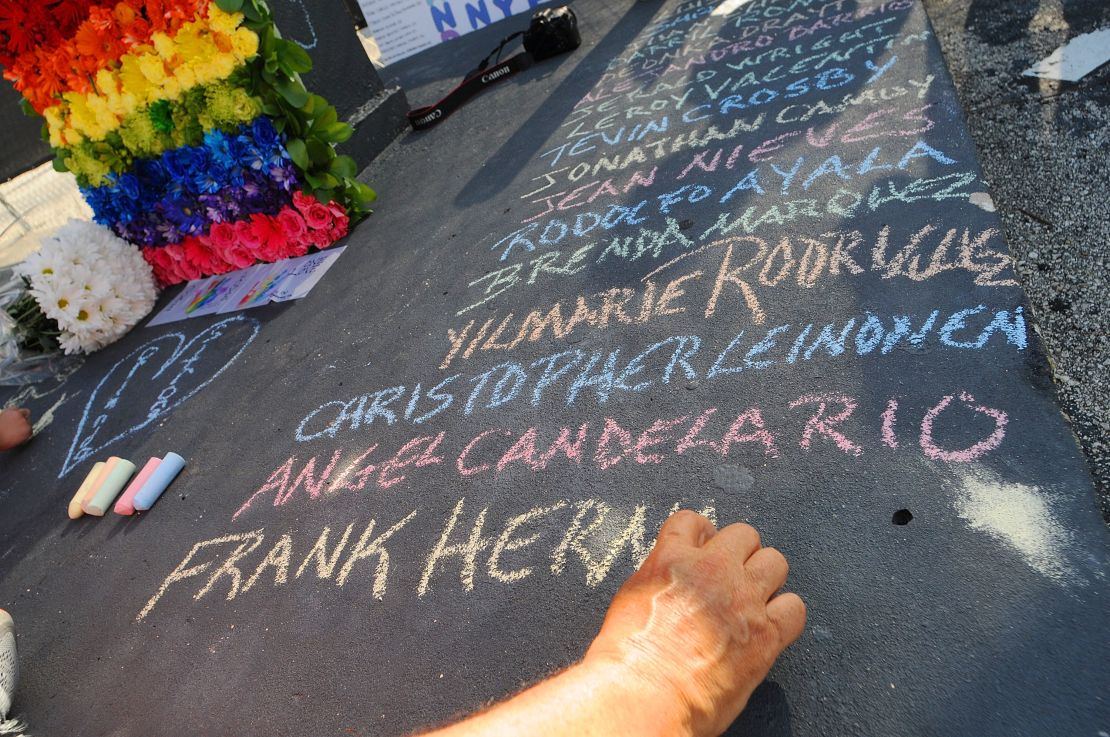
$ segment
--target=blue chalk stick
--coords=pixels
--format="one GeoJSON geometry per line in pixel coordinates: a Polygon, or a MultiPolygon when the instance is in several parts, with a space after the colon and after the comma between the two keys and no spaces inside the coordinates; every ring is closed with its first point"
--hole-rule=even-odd
{"type": "Polygon", "coordinates": [[[185,460],[178,454],[170,452],[165,455],[158,467],[134,497],[133,503],[136,511],[147,511],[176,477],[185,465],[185,460]]]}

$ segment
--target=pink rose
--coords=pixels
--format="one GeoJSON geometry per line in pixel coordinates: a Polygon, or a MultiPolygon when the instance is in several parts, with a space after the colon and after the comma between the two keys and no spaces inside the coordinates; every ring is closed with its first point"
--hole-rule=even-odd
{"type": "Polygon", "coordinates": [[[142,255],[147,262],[152,268],[155,277],[161,285],[166,286],[177,283],[180,279],[174,270],[172,260],[166,252],[164,248],[158,247],[142,248],[142,255]]]}
{"type": "Polygon", "coordinates": [[[304,213],[305,220],[309,227],[315,230],[328,227],[334,218],[332,214],[327,207],[317,201],[307,209],[304,213]]]}
{"type": "Polygon", "coordinates": [[[254,264],[257,259],[247,248],[240,243],[236,242],[227,250],[222,255],[233,267],[239,269],[248,267],[254,264]]]}
{"type": "Polygon", "coordinates": [[[333,200],[325,205],[332,214],[337,218],[346,216],[347,214],[345,207],[336,200],[333,200]]]}
{"type": "Polygon", "coordinates": [[[305,194],[301,191],[296,191],[293,195],[293,202],[296,209],[303,215],[311,205],[319,202],[313,197],[305,194]]]}
{"type": "Polygon", "coordinates": [[[314,230],[309,232],[310,241],[312,245],[320,249],[326,248],[332,244],[333,240],[327,230],[322,229],[318,230],[314,230]]]}
{"type": "Polygon", "coordinates": [[[349,217],[344,214],[344,215],[337,217],[331,229],[330,235],[334,242],[347,235],[349,231],[349,217]]]}
{"type": "Polygon", "coordinates": [[[302,241],[307,229],[304,218],[294,210],[289,208],[284,208],[277,216],[277,222],[286,240],[291,243],[298,243],[302,241]]]}
{"type": "Polygon", "coordinates": [[[167,246],[165,248],[169,255],[174,259],[176,271],[182,278],[182,280],[191,280],[199,278],[201,275],[200,269],[186,258],[183,249],[179,244],[167,246]]]}
{"type": "Polygon", "coordinates": [[[236,232],[234,225],[229,222],[220,222],[212,225],[208,234],[207,238],[211,246],[217,253],[221,253],[229,249],[235,244],[236,232]]]}
{"type": "Polygon", "coordinates": [[[254,254],[261,244],[262,240],[261,236],[257,234],[253,226],[253,220],[241,220],[234,223],[235,231],[235,236],[239,246],[249,253],[254,254]]]}

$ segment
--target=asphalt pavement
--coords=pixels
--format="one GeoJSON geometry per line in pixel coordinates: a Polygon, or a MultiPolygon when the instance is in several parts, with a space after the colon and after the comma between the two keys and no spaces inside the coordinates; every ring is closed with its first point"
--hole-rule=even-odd
{"type": "Polygon", "coordinates": [[[1047,345],[1062,405],[1084,449],[1097,488],[1102,516],[1110,524],[1110,303],[1106,296],[1110,281],[1110,63],[1073,84],[1023,77],[1020,73],[1075,36],[1110,26],[1110,2],[1095,0],[923,0],[951,71],[1022,283],[1035,314],[1035,324],[1047,345]]]}

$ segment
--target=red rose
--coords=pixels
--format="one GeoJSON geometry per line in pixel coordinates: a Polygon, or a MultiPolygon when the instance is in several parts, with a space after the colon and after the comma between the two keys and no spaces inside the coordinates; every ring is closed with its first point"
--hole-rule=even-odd
{"type": "Polygon", "coordinates": [[[294,210],[289,208],[284,208],[277,216],[277,222],[286,240],[291,243],[300,243],[308,230],[303,217],[294,210]]]}
{"type": "Polygon", "coordinates": [[[254,264],[257,260],[253,253],[240,243],[236,243],[231,248],[224,252],[223,257],[235,268],[239,269],[248,267],[254,264]]]}
{"type": "Polygon", "coordinates": [[[184,280],[191,280],[199,278],[201,275],[200,269],[186,258],[184,253],[184,249],[179,244],[165,247],[170,256],[174,259],[176,271],[184,280]]]}
{"type": "Polygon", "coordinates": [[[309,227],[314,230],[327,228],[334,218],[330,211],[323,204],[316,202],[307,209],[304,213],[305,220],[309,227]]]}
{"type": "Polygon", "coordinates": [[[180,278],[176,273],[173,262],[164,248],[159,247],[142,248],[142,254],[144,258],[152,268],[155,277],[161,285],[168,286],[179,282],[180,278]]]}
{"type": "Polygon", "coordinates": [[[252,220],[241,220],[234,223],[235,231],[235,235],[238,245],[243,249],[249,253],[254,254],[261,244],[262,240],[260,235],[254,231],[252,220]]]}
{"type": "Polygon", "coordinates": [[[218,253],[228,250],[235,244],[236,234],[235,226],[229,222],[219,222],[212,225],[207,237],[212,248],[218,253]]]}
{"type": "Polygon", "coordinates": [[[345,213],[344,215],[337,217],[330,233],[331,236],[334,242],[347,235],[349,231],[349,218],[345,213]]]}
{"type": "Polygon", "coordinates": [[[307,195],[300,191],[296,191],[293,195],[293,202],[296,209],[303,215],[311,205],[318,202],[315,198],[307,195]]]}

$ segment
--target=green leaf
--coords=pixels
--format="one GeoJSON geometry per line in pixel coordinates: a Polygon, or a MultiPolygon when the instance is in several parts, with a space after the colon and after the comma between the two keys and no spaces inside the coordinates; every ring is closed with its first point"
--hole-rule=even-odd
{"type": "Polygon", "coordinates": [[[240,11],[243,5],[244,0],[215,0],[218,7],[223,11],[229,13],[235,13],[240,11]]]}
{"type": "Polygon", "coordinates": [[[351,138],[354,132],[352,127],[346,123],[336,122],[325,127],[318,132],[318,136],[333,143],[341,143],[351,138]]]}
{"type": "Polygon", "coordinates": [[[376,191],[361,182],[355,181],[351,181],[352,188],[362,203],[368,203],[377,200],[376,191]]]}
{"type": "Polygon", "coordinates": [[[335,158],[331,163],[329,168],[329,172],[339,178],[353,178],[357,173],[357,167],[354,159],[348,156],[342,155],[335,158]]]}
{"type": "Polygon", "coordinates": [[[327,168],[336,156],[334,148],[330,145],[315,138],[309,138],[306,142],[308,154],[315,167],[323,168],[327,168]]]}
{"type": "Polygon", "coordinates": [[[306,73],[312,70],[312,61],[307,52],[293,41],[279,40],[277,51],[279,61],[286,72],[291,74],[296,73],[306,73]]]}
{"type": "Polygon", "coordinates": [[[259,10],[255,3],[252,1],[243,3],[241,13],[242,11],[246,19],[252,23],[258,24],[264,21],[266,17],[263,12],[259,10]]]}
{"type": "Polygon", "coordinates": [[[306,146],[304,141],[298,138],[293,138],[286,141],[286,148],[294,164],[302,170],[308,170],[310,167],[310,161],[306,146]]]}
{"type": "Polygon", "coordinates": [[[300,108],[308,102],[309,96],[302,85],[294,80],[277,78],[274,83],[274,87],[284,99],[296,108],[300,108]]]}
{"type": "Polygon", "coordinates": [[[68,169],[63,159],[59,156],[53,160],[53,167],[55,171],[62,172],[67,172],[68,169]]]}
{"type": "Polygon", "coordinates": [[[19,103],[23,114],[29,117],[37,117],[38,113],[34,109],[28,99],[21,97],[19,103]]]}
{"type": "Polygon", "coordinates": [[[337,122],[338,117],[336,109],[330,105],[326,105],[315,117],[313,125],[317,128],[325,128],[337,122]]]}

